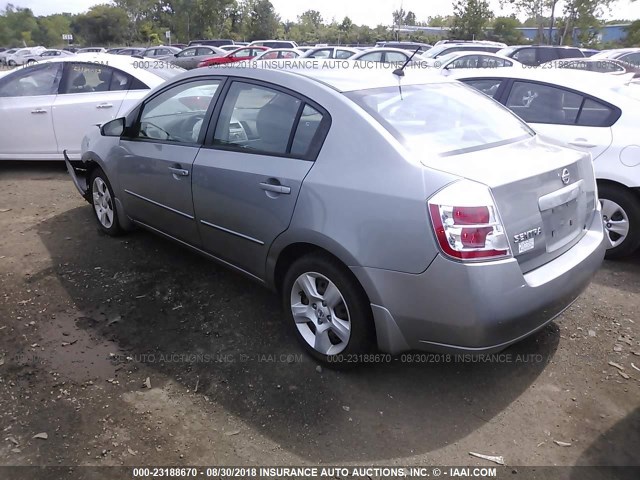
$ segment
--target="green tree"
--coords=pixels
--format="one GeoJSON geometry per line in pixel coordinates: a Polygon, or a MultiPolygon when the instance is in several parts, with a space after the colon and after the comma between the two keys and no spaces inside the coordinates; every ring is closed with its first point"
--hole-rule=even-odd
{"type": "Polygon", "coordinates": [[[627,27],[627,36],[624,42],[626,47],[636,47],[640,46],[640,20],[636,20],[627,27]]]}
{"type": "Polygon", "coordinates": [[[494,16],[486,0],[457,0],[454,4],[454,17],[451,29],[451,34],[452,38],[467,40],[483,38],[485,35],[484,28],[494,16]]]}
{"type": "Polygon", "coordinates": [[[129,15],[122,8],[110,5],[96,5],[85,14],[76,15],[71,23],[71,29],[78,40],[82,40],[89,45],[101,45],[124,44],[130,37],[129,15]]]}
{"type": "Polygon", "coordinates": [[[492,34],[493,39],[510,45],[514,44],[518,44],[522,42],[523,36],[522,32],[516,29],[521,25],[519,20],[513,16],[507,17],[496,17],[493,23],[492,34]]]}
{"type": "Polygon", "coordinates": [[[0,24],[0,38],[4,39],[3,43],[11,45],[21,46],[25,45],[30,46],[34,43],[33,37],[38,32],[38,24],[36,18],[31,10],[27,8],[16,7],[12,4],[7,4],[6,8],[1,13],[3,20],[0,24]]]}
{"type": "Polygon", "coordinates": [[[271,39],[277,36],[280,23],[280,18],[276,13],[272,3],[268,0],[256,0],[251,3],[251,8],[249,12],[248,25],[248,39],[252,40],[263,39],[271,39]]]}

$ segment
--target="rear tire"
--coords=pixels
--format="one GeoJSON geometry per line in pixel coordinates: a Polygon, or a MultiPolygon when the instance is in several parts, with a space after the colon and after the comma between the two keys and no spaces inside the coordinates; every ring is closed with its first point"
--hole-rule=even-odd
{"type": "Polygon", "coordinates": [[[106,175],[101,168],[97,167],[91,172],[89,185],[91,202],[96,220],[101,231],[111,236],[117,236],[124,233],[119,224],[114,192],[106,175]]]}
{"type": "Polygon", "coordinates": [[[599,188],[599,193],[605,230],[605,235],[610,244],[605,255],[607,259],[613,259],[625,257],[634,253],[640,246],[640,197],[627,188],[603,183],[599,188]]]}
{"type": "Polygon", "coordinates": [[[373,352],[375,342],[375,332],[371,307],[365,292],[349,270],[337,260],[327,255],[313,253],[296,260],[288,270],[283,281],[282,296],[283,307],[287,320],[304,349],[315,359],[329,366],[340,368],[357,364],[361,355],[373,352]]]}

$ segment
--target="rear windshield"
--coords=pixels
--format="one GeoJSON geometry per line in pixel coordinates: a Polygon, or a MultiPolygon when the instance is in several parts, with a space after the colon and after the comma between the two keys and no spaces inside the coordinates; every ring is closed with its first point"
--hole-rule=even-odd
{"type": "Polygon", "coordinates": [[[389,87],[348,92],[347,96],[371,115],[390,132],[393,136],[410,150],[420,153],[426,153],[445,156],[492,147],[530,137],[535,133],[511,112],[483,94],[467,86],[456,83],[442,83],[419,85],[403,86],[401,93],[398,87],[389,87]]]}

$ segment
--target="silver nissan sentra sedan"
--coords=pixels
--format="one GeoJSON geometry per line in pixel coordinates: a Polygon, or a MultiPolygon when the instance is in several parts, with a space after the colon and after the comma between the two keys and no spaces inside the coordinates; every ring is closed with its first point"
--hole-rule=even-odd
{"type": "Polygon", "coordinates": [[[394,354],[412,349],[476,354],[496,352],[542,328],[570,305],[588,284],[604,257],[605,243],[592,162],[588,154],[542,141],[528,126],[499,104],[469,87],[427,72],[350,69],[287,69],[226,68],[222,70],[201,69],[183,74],[153,91],[128,114],[91,131],[82,142],[82,167],[66,163],[78,190],[92,205],[100,229],[114,236],[138,226],[155,232],[259,281],[280,293],[287,322],[308,352],[319,361],[345,363],[375,349],[394,354]]]}

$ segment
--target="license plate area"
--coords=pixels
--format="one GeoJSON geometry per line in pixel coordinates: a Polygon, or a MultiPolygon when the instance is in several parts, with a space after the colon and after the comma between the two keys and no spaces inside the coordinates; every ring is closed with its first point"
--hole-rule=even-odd
{"type": "Polygon", "coordinates": [[[577,198],[569,202],[550,209],[543,212],[543,223],[546,234],[547,252],[551,253],[563,247],[579,236],[583,228],[583,223],[580,215],[581,209],[577,198]]]}

